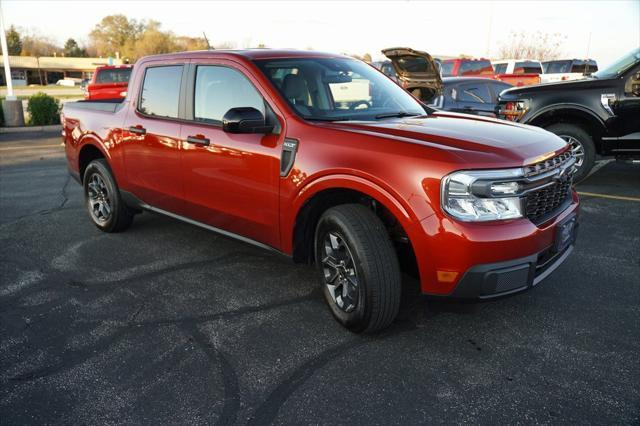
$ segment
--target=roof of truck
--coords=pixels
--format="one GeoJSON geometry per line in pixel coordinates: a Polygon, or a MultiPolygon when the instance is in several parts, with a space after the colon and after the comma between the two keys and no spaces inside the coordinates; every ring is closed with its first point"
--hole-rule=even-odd
{"type": "Polygon", "coordinates": [[[169,60],[183,58],[196,58],[210,57],[214,58],[225,57],[241,57],[251,60],[267,59],[290,58],[312,57],[316,58],[321,57],[329,58],[344,57],[349,56],[339,54],[324,52],[290,49],[275,49],[257,48],[255,49],[212,50],[188,51],[149,56],[143,58],[143,60],[152,59],[165,59],[169,60]]]}

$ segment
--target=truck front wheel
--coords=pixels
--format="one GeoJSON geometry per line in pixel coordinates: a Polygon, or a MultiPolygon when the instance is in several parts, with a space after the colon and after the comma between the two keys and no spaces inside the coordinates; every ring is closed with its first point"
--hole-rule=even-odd
{"type": "Polygon", "coordinates": [[[325,299],[334,317],[344,326],[354,332],[374,332],[389,326],[397,315],[400,306],[401,284],[401,274],[398,259],[387,231],[381,220],[367,207],[357,204],[345,204],[327,210],[320,219],[315,232],[315,259],[320,271],[321,280],[325,299]]]}
{"type": "Polygon", "coordinates": [[[105,232],[119,232],[124,230],[130,226],[133,220],[133,213],[125,204],[121,198],[118,188],[107,163],[104,159],[98,159],[91,162],[87,167],[84,173],[83,184],[84,189],[85,201],[89,215],[95,225],[101,230],[105,232]]]}
{"type": "Polygon", "coordinates": [[[587,177],[595,162],[595,146],[592,137],[582,128],[573,124],[567,123],[557,123],[546,127],[547,130],[557,135],[568,143],[571,147],[571,149],[576,157],[576,162],[577,170],[574,176],[574,182],[578,183],[587,177]]]}

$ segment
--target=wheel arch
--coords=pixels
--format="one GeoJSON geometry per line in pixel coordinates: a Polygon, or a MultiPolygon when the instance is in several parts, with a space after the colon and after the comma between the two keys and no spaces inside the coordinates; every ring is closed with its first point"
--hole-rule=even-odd
{"type": "Polygon", "coordinates": [[[394,244],[404,271],[419,278],[419,273],[414,250],[410,235],[413,224],[417,222],[409,210],[395,197],[383,188],[374,183],[360,177],[347,175],[326,176],[311,183],[301,191],[293,203],[294,207],[290,227],[290,237],[292,257],[296,263],[313,263],[315,230],[318,222],[323,213],[330,208],[338,205],[353,203],[362,204],[372,209],[385,225],[394,244]]]}
{"type": "Polygon", "coordinates": [[[526,124],[528,124],[544,128],[557,123],[565,123],[577,125],[587,131],[592,138],[596,148],[596,152],[600,153],[602,146],[602,138],[606,133],[606,126],[602,119],[591,110],[579,105],[565,104],[559,105],[552,105],[541,110],[528,120],[526,124]]]}
{"type": "Polygon", "coordinates": [[[89,136],[84,138],[79,144],[78,157],[78,165],[79,177],[82,182],[86,168],[90,162],[96,159],[103,158],[109,163],[110,161],[110,157],[107,150],[105,150],[100,142],[94,138],[89,136]]]}

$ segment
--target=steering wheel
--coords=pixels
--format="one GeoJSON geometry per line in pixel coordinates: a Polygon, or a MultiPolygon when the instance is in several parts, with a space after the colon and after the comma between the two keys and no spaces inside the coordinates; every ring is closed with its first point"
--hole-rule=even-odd
{"type": "Polygon", "coordinates": [[[362,100],[356,102],[349,107],[350,110],[354,110],[358,109],[359,106],[366,106],[366,109],[370,108],[370,105],[368,101],[362,100]]]}

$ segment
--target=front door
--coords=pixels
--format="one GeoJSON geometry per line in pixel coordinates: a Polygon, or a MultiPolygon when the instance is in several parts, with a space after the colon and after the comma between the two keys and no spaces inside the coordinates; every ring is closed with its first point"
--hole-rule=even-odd
{"type": "Polygon", "coordinates": [[[240,67],[224,61],[192,62],[189,78],[187,105],[187,114],[192,120],[183,124],[181,132],[182,145],[181,156],[184,175],[185,205],[187,216],[203,223],[237,234],[273,247],[279,247],[279,167],[283,136],[272,134],[232,134],[222,130],[222,118],[229,109],[237,107],[253,107],[265,114],[268,107],[255,81],[251,80],[240,67]]]}
{"type": "Polygon", "coordinates": [[[613,108],[616,118],[615,122],[618,139],[616,146],[615,152],[621,154],[640,154],[640,67],[637,67],[624,77],[624,88],[619,99],[614,103],[613,108]]]}
{"type": "Polygon", "coordinates": [[[145,203],[154,207],[180,214],[182,212],[183,182],[180,166],[180,123],[176,120],[178,116],[181,84],[184,65],[178,64],[167,66],[149,66],[145,69],[139,98],[134,100],[123,127],[123,143],[125,167],[127,175],[128,190],[145,203]]]}

